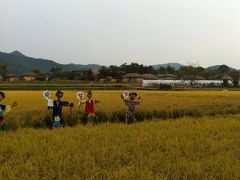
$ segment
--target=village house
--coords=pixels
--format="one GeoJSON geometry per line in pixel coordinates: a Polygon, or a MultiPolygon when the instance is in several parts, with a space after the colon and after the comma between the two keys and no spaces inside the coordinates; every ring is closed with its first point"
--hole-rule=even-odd
{"type": "Polygon", "coordinates": [[[142,83],[142,82],[144,79],[145,78],[141,75],[137,73],[127,73],[129,74],[124,74],[126,75],[122,76],[122,80],[123,82],[138,83],[142,83]]]}
{"type": "Polygon", "coordinates": [[[27,73],[22,74],[22,76],[21,76],[23,80],[28,81],[32,81],[36,79],[37,78],[37,74],[32,72],[27,73]]]}
{"type": "Polygon", "coordinates": [[[142,75],[145,81],[146,80],[157,80],[158,78],[158,77],[152,74],[144,74],[142,75]]]}
{"type": "Polygon", "coordinates": [[[19,76],[15,74],[9,73],[11,74],[7,74],[4,76],[4,80],[11,82],[19,80],[19,76]]]}

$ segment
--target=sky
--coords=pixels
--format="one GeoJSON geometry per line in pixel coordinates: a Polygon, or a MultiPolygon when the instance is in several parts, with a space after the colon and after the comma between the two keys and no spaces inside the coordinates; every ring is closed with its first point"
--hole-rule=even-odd
{"type": "Polygon", "coordinates": [[[205,67],[217,64],[225,64],[240,69],[240,0],[0,0],[0,51],[5,52],[9,52],[17,50],[28,56],[40,58],[52,59],[57,62],[65,64],[69,63],[84,64],[119,65],[125,63],[135,62],[148,65],[160,64],[174,62],[185,64],[191,63],[205,67]]]}

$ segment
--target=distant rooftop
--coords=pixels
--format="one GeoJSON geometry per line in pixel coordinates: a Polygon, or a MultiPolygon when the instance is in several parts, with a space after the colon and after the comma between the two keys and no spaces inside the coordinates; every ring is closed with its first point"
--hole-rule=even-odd
{"type": "Polygon", "coordinates": [[[130,73],[126,74],[123,76],[121,77],[126,78],[143,78],[143,76],[137,73],[130,73]]]}
{"type": "Polygon", "coordinates": [[[37,77],[37,74],[33,72],[30,72],[22,74],[22,76],[27,77],[37,77]]]}

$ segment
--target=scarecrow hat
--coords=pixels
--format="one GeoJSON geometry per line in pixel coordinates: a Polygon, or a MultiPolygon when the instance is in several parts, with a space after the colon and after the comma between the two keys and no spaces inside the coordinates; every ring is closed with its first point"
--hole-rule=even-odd
{"type": "Polygon", "coordinates": [[[0,92],[0,94],[4,99],[5,97],[5,93],[4,92],[0,92]]]}
{"type": "Polygon", "coordinates": [[[56,95],[57,96],[63,96],[64,93],[60,90],[57,90],[56,95]]]}
{"type": "Polygon", "coordinates": [[[137,96],[137,93],[135,92],[131,92],[130,91],[129,96],[133,95],[137,96]]]}
{"type": "Polygon", "coordinates": [[[93,94],[91,90],[89,90],[87,94],[90,95],[92,95],[93,94]]]}

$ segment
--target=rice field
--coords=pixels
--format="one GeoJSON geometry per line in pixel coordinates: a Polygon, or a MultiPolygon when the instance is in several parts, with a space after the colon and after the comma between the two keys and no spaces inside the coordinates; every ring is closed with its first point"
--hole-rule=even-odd
{"type": "Polygon", "coordinates": [[[0,154],[0,179],[205,179],[240,179],[240,157],[239,152],[240,140],[240,115],[229,116],[222,117],[186,118],[172,120],[160,121],[156,119],[130,125],[111,123],[107,124],[103,123],[95,127],[88,127],[79,125],[72,128],[69,127],[52,131],[45,129],[20,129],[15,132],[11,131],[1,134],[0,143],[1,143],[0,154]]]}
{"type": "MultiPolygon", "coordinates": [[[[155,119],[172,119],[184,117],[196,117],[209,116],[233,114],[240,114],[240,92],[227,92],[215,91],[203,92],[199,91],[195,92],[174,92],[146,91],[137,91],[139,95],[143,98],[143,103],[137,108],[137,120],[139,121],[155,119]]],[[[50,111],[47,110],[47,103],[42,94],[44,91],[6,91],[6,99],[1,103],[10,104],[15,100],[18,102],[18,106],[6,115],[6,121],[9,128],[14,129],[25,127],[46,128],[46,121],[49,121],[50,117],[50,111]]],[[[101,103],[96,105],[95,109],[98,117],[98,122],[122,122],[124,119],[124,115],[125,107],[120,97],[122,91],[93,91],[93,98],[101,100],[101,103]]],[[[63,100],[67,100],[73,102],[75,105],[73,113],[69,114],[69,108],[65,108],[65,118],[67,123],[71,126],[81,124],[84,114],[84,106],[81,107],[80,112],[77,106],[78,102],[76,95],[77,91],[65,91],[63,100]]],[[[51,91],[51,97],[55,99],[55,92],[51,91]]]]}
{"type": "MultiPolygon", "coordinates": [[[[214,107],[218,108],[227,107],[240,107],[240,92],[235,92],[231,91],[227,92],[219,91],[172,91],[165,91],[167,92],[159,91],[137,91],[138,93],[144,100],[143,105],[139,106],[139,110],[158,110],[178,108],[189,108],[190,106],[194,108],[197,107],[204,109],[206,109],[214,107]]],[[[18,106],[15,110],[15,112],[40,110],[41,111],[45,111],[47,105],[42,95],[43,91],[5,91],[6,95],[5,103],[10,103],[15,100],[18,102],[18,106]]],[[[100,111],[113,112],[118,111],[121,107],[123,108],[121,99],[120,98],[122,91],[93,91],[93,98],[101,100],[101,104],[96,108],[100,111]]],[[[75,103],[76,105],[78,102],[76,95],[77,91],[64,91],[64,95],[63,100],[67,100],[75,103]]],[[[51,98],[55,99],[55,91],[51,91],[51,98]]]]}
{"type": "MultiPolygon", "coordinates": [[[[43,91],[5,91],[6,97],[1,104],[11,104],[15,99],[19,105],[5,116],[8,130],[0,135],[0,179],[205,179],[240,179],[240,157],[239,153],[240,139],[240,92],[223,92],[217,91],[205,92],[182,92],[136,91],[144,100],[137,110],[137,117],[138,123],[127,125],[123,123],[124,117],[124,105],[120,97],[122,91],[93,91],[93,98],[101,100],[101,104],[95,105],[99,124],[94,127],[83,126],[84,110],[84,105],[80,110],[75,106],[72,114],[67,107],[64,112],[66,127],[60,129],[50,130],[46,127],[51,120],[51,113],[47,109],[47,103],[42,95],[43,91]]],[[[67,100],[79,104],[76,95],[77,91],[65,91],[63,100],[67,100]]],[[[53,99],[55,92],[50,92],[53,99]]]]}

